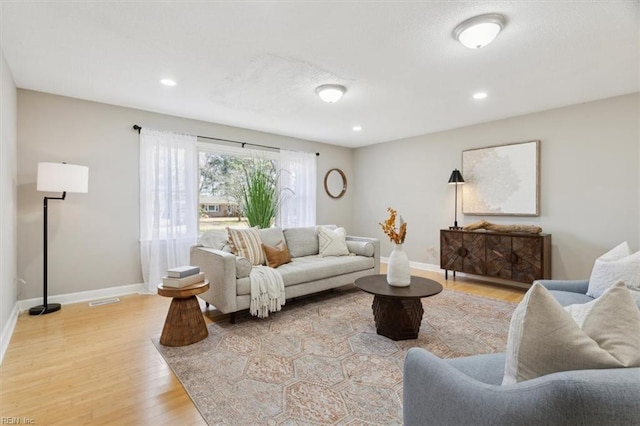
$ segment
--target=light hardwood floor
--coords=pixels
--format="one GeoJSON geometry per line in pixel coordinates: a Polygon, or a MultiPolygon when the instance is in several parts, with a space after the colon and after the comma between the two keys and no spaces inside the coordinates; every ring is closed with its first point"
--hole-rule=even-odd
{"type": "MultiPolygon", "coordinates": [[[[171,299],[155,295],[131,295],[120,297],[119,303],[93,307],[83,303],[65,305],[60,312],[38,317],[21,314],[0,370],[0,421],[5,417],[19,418],[24,425],[30,418],[36,425],[162,425],[166,424],[205,425],[204,421],[184,390],[149,339],[160,335],[171,299]]],[[[444,274],[413,270],[414,274],[437,280],[447,288],[505,301],[520,302],[524,293],[524,289],[462,278],[444,280],[444,274]]],[[[204,315],[207,322],[227,319],[210,310],[204,315]]]]}

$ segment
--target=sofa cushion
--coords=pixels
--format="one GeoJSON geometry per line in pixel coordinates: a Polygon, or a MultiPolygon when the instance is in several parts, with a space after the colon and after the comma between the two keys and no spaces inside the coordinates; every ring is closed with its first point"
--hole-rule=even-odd
{"type": "Polygon", "coordinates": [[[542,285],[535,283],[513,313],[508,336],[503,384],[512,384],[560,371],[606,368],[633,367],[640,367],[640,313],[633,300],[629,290],[620,282],[605,292],[599,299],[595,300],[581,328],[542,285]]]}
{"type": "Polygon", "coordinates": [[[363,256],[370,257],[374,256],[375,252],[375,248],[374,244],[370,242],[360,241],[346,241],[347,246],[350,253],[354,253],[354,254],[363,256]]]}
{"type": "Polygon", "coordinates": [[[566,306],[574,304],[584,303],[588,303],[594,300],[593,298],[581,293],[576,293],[568,291],[552,290],[548,290],[558,302],[562,306],[566,306]]]}
{"type": "Polygon", "coordinates": [[[236,257],[236,278],[243,278],[249,276],[252,269],[252,264],[247,258],[241,257],[236,257]]]}
{"type": "Polygon", "coordinates": [[[338,228],[334,230],[322,226],[318,226],[317,229],[319,244],[319,256],[323,257],[330,256],[340,256],[349,255],[350,253],[346,244],[346,232],[344,228],[338,228]]]}
{"type": "Polygon", "coordinates": [[[242,229],[227,228],[227,230],[232,248],[232,252],[238,256],[247,258],[254,265],[261,265],[265,263],[265,259],[257,226],[256,228],[242,229]]]}
{"type": "Polygon", "coordinates": [[[319,242],[317,233],[315,227],[300,227],[296,228],[286,228],[283,230],[286,244],[292,257],[293,258],[312,255],[317,255],[319,252],[319,242]]]}
{"type": "Polygon", "coordinates": [[[275,246],[271,246],[264,243],[262,245],[266,259],[267,265],[272,268],[277,268],[281,265],[291,262],[291,256],[286,245],[283,241],[279,241],[275,246]]]}
{"type": "MultiPolygon", "coordinates": [[[[619,246],[596,260],[589,280],[587,295],[596,298],[600,297],[605,290],[622,280],[629,288],[640,290],[640,251],[633,254],[628,254],[617,257],[611,254],[614,250],[618,249],[619,246]]],[[[620,254],[624,253],[624,248],[618,251],[620,254]]],[[[626,245],[626,242],[622,244],[626,245]]]]}
{"type": "Polygon", "coordinates": [[[284,234],[282,228],[276,227],[260,229],[258,230],[261,240],[261,242],[270,246],[274,247],[281,241],[285,241],[284,234]]]}
{"type": "MultiPolygon", "coordinates": [[[[374,268],[375,261],[373,257],[353,256],[327,257],[322,258],[316,255],[296,258],[292,258],[291,262],[280,266],[277,269],[282,275],[286,287],[312,281],[319,280],[350,273],[374,268]]],[[[237,281],[237,295],[246,295],[250,294],[250,282],[247,277],[237,281]]]]}
{"type": "Polygon", "coordinates": [[[370,269],[374,267],[374,259],[369,257],[355,256],[326,257],[312,256],[303,256],[305,257],[292,258],[292,262],[281,266],[278,269],[282,274],[285,286],[294,285],[341,275],[364,270],[370,269]]]}
{"type": "Polygon", "coordinates": [[[231,252],[231,248],[230,244],[228,240],[228,234],[226,230],[211,230],[203,233],[200,237],[197,243],[197,246],[200,246],[212,248],[228,252],[231,252]]]}

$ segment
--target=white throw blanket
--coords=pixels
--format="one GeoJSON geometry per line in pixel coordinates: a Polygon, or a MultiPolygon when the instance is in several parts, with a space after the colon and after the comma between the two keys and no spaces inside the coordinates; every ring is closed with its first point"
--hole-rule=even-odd
{"type": "Polygon", "coordinates": [[[265,266],[253,266],[250,274],[251,290],[251,294],[250,311],[251,315],[261,318],[268,317],[269,312],[275,312],[280,311],[286,300],[285,298],[284,283],[282,276],[276,269],[265,266]]]}

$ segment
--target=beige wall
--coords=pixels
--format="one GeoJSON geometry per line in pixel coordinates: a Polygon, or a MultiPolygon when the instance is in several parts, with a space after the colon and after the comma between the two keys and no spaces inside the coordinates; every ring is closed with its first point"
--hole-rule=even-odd
{"type": "MultiPolygon", "coordinates": [[[[595,257],[626,239],[634,251],[640,249],[640,137],[639,126],[640,94],[636,93],[563,108],[356,149],[354,155],[354,233],[375,236],[382,239],[382,255],[388,255],[391,247],[377,224],[386,218],[386,207],[391,206],[397,209],[408,223],[408,235],[405,246],[411,261],[439,265],[439,229],[453,225],[454,191],[447,183],[451,170],[461,167],[461,151],[468,149],[537,139],[541,140],[541,216],[527,218],[505,217],[488,217],[484,218],[497,223],[521,223],[538,225],[552,235],[552,265],[554,278],[588,279],[595,257]]],[[[483,218],[476,216],[465,216],[458,213],[458,224],[467,224],[483,218]]]]}
{"type": "Polygon", "coordinates": [[[0,50],[0,190],[0,319],[2,338],[0,345],[0,360],[8,342],[9,332],[6,328],[10,325],[11,314],[17,298],[17,290],[16,281],[17,273],[16,266],[17,253],[16,222],[17,200],[16,192],[17,164],[17,150],[16,87],[2,51],[0,50]]]}
{"type": "Polygon", "coordinates": [[[251,142],[295,150],[318,152],[318,188],[317,217],[318,223],[337,223],[351,229],[351,213],[352,191],[339,201],[328,198],[322,188],[322,179],[327,170],[337,166],[352,176],[352,150],[336,146],[132,109],[25,90],[18,90],[18,275],[27,281],[22,299],[42,296],[42,194],[35,189],[37,163],[41,161],[62,161],[89,166],[89,194],[68,194],[66,201],[49,201],[49,295],[57,295],[138,283],[142,281],[139,256],[138,161],[138,133],[132,130],[133,125],[199,135],[251,142]]]}

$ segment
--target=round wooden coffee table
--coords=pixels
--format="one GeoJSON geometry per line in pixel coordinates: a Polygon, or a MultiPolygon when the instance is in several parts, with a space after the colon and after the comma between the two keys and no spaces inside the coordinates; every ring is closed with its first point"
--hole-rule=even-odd
{"type": "Polygon", "coordinates": [[[372,307],[376,326],[377,334],[396,340],[417,339],[424,310],[420,299],[438,294],[443,290],[442,285],[433,280],[421,277],[411,276],[410,286],[404,287],[398,287],[390,286],[386,280],[386,275],[373,275],[359,278],[355,280],[355,286],[366,292],[374,295],[372,307]]]}
{"type": "Polygon", "coordinates": [[[195,343],[202,340],[208,336],[208,331],[196,295],[204,292],[209,289],[209,282],[205,281],[189,286],[180,288],[166,287],[161,284],[158,285],[158,294],[162,296],[173,297],[165,322],[160,340],[161,344],[167,346],[184,346],[195,343]]]}

